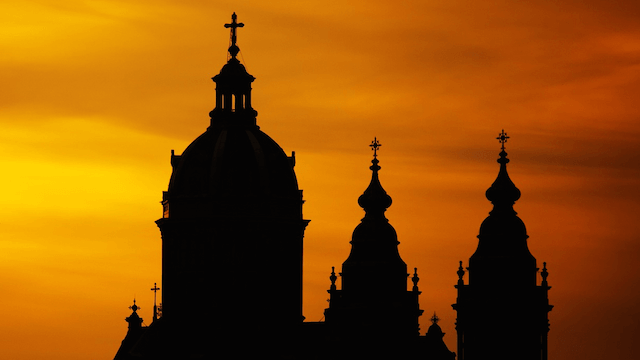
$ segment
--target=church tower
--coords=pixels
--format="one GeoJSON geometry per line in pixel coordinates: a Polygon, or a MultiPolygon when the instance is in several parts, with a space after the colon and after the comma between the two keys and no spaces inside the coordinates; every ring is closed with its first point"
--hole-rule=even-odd
{"type": "Polygon", "coordinates": [[[325,310],[325,321],[337,349],[353,349],[351,353],[345,353],[344,358],[379,358],[386,354],[398,359],[408,351],[414,351],[419,335],[418,317],[424,312],[419,308],[419,298],[417,268],[412,279],[414,284],[412,291],[407,291],[407,266],[400,256],[396,231],[383,214],[393,201],[381,185],[378,174],[380,168],[376,153],[381,144],[375,138],[371,145],[374,152],[371,168],[372,176],[369,186],[359,198],[358,202],[365,212],[365,216],[353,232],[351,243],[351,253],[343,264],[341,273],[342,289],[338,290],[336,284],[337,277],[333,268],[331,274],[330,301],[329,308],[325,310]]]}
{"type": "Polygon", "coordinates": [[[499,160],[500,168],[497,178],[486,192],[486,197],[493,205],[493,209],[481,225],[478,237],[479,241],[476,252],[471,256],[467,269],[469,273],[468,284],[464,284],[463,278],[465,273],[461,260],[458,272],[459,281],[456,287],[458,291],[457,303],[452,306],[457,312],[458,360],[482,360],[486,359],[505,360],[509,359],[530,360],[547,360],[548,313],[552,308],[548,300],[548,290],[546,262],[541,273],[541,285],[537,284],[538,267],[535,259],[528,249],[527,241],[528,237],[524,223],[514,210],[513,205],[520,197],[520,191],[511,180],[507,172],[508,159],[504,144],[509,137],[503,130],[498,139],[502,145],[499,160]]]}
{"type": "Polygon", "coordinates": [[[256,122],[257,112],[252,108],[251,85],[255,79],[238,60],[237,29],[244,26],[233,13],[231,24],[224,25],[231,30],[231,45],[228,50],[228,61],[213,79],[216,84],[215,108],[210,112],[210,126],[179,155],[171,153],[171,165],[173,170],[167,191],[163,193],[163,218],[157,221],[162,237],[162,315],[160,328],[171,329],[168,339],[180,338],[180,358],[197,358],[223,353],[225,349],[232,349],[235,358],[248,358],[253,352],[268,354],[269,350],[260,346],[277,346],[278,341],[285,339],[302,323],[302,255],[304,230],[308,222],[302,218],[302,193],[299,189],[294,171],[295,155],[287,156],[278,144],[258,128],[256,122]],[[251,337],[252,346],[244,344],[251,337]]]}

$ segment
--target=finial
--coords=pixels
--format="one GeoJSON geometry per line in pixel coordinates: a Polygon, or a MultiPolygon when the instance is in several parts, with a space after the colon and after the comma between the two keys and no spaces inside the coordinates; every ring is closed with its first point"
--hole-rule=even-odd
{"type": "Polygon", "coordinates": [[[548,273],[546,266],[546,262],[543,262],[543,268],[541,274],[542,280],[542,284],[543,286],[547,286],[548,285],[547,281],[548,273]]]}
{"type": "Polygon", "coordinates": [[[379,161],[377,159],[377,151],[381,146],[380,142],[377,139],[377,137],[374,137],[374,139],[370,145],[369,145],[372,149],[374,153],[374,157],[372,161],[372,165],[370,169],[375,172],[379,171],[381,169],[379,165],[378,166],[379,161]]]}
{"type": "Polygon", "coordinates": [[[502,131],[498,136],[496,139],[501,143],[501,150],[505,150],[505,146],[504,145],[510,137],[504,132],[504,129],[502,129],[502,131]]]}
{"type": "Polygon", "coordinates": [[[503,128],[502,131],[498,136],[496,139],[501,143],[501,146],[500,159],[498,159],[498,163],[503,164],[509,163],[509,159],[506,158],[507,154],[505,150],[505,144],[510,137],[505,132],[503,128]]]}
{"type": "Polygon", "coordinates": [[[336,286],[335,283],[337,279],[337,277],[335,273],[335,267],[332,266],[332,270],[331,274],[329,278],[331,282],[331,285],[330,290],[336,290],[336,286]]]}
{"type": "Polygon", "coordinates": [[[369,145],[372,149],[374,153],[374,157],[372,161],[373,165],[369,168],[375,172],[379,171],[381,169],[378,165],[379,161],[377,159],[377,151],[381,146],[381,145],[375,136],[374,139],[370,145],[369,145]]]}
{"type": "Polygon", "coordinates": [[[436,325],[440,319],[439,320],[439,316],[438,318],[435,311],[434,314],[432,318],[430,319],[434,325],[436,325]]]}
{"type": "Polygon", "coordinates": [[[232,59],[236,57],[239,51],[239,47],[236,44],[237,41],[236,30],[239,27],[244,27],[244,23],[237,23],[237,16],[235,12],[232,15],[232,22],[229,24],[224,24],[225,29],[226,28],[231,28],[231,44],[228,50],[232,57],[232,59]]]}
{"type": "Polygon", "coordinates": [[[505,156],[509,155],[506,153],[504,145],[509,137],[503,129],[497,138],[501,144],[500,158],[496,161],[500,164],[500,168],[498,176],[492,185],[486,192],[486,197],[495,205],[502,205],[511,206],[519,199],[521,195],[520,191],[511,180],[507,172],[506,165],[510,160],[505,156]]]}
{"type": "Polygon", "coordinates": [[[377,137],[374,137],[374,139],[370,145],[369,145],[372,149],[374,152],[374,158],[378,157],[377,156],[377,149],[382,146],[381,145],[377,139],[377,137]]]}
{"type": "Polygon", "coordinates": [[[412,278],[413,286],[412,291],[417,292],[419,291],[418,286],[419,278],[417,272],[417,268],[418,267],[414,268],[414,273],[412,278]]]}
{"type": "Polygon", "coordinates": [[[463,279],[465,272],[462,265],[462,261],[459,261],[459,267],[457,272],[458,278],[459,276],[458,285],[464,285],[464,281],[463,279]]]}
{"type": "Polygon", "coordinates": [[[392,202],[391,198],[381,186],[378,176],[378,172],[381,168],[378,164],[377,155],[377,151],[381,145],[375,136],[374,139],[370,145],[369,145],[375,153],[370,168],[373,172],[371,182],[368,187],[358,200],[359,205],[364,208],[367,212],[371,209],[381,210],[381,214],[390,206],[392,202]]]}
{"type": "Polygon", "coordinates": [[[131,309],[134,313],[137,312],[138,308],[139,309],[141,308],[136,305],[136,301],[134,297],[133,301],[133,305],[128,308],[131,309]]]}

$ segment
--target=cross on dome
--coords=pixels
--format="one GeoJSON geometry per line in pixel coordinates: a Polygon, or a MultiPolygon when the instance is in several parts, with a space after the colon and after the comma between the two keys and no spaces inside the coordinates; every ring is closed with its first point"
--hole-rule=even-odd
{"type": "Polygon", "coordinates": [[[161,289],[158,286],[157,288],[157,283],[154,283],[154,287],[150,289],[150,290],[154,292],[154,300],[153,315],[153,319],[155,320],[157,319],[158,311],[157,300],[156,295],[157,297],[157,291],[161,289]]]}
{"type": "Polygon", "coordinates": [[[244,27],[244,23],[238,23],[237,20],[237,16],[235,12],[232,15],[232,22],[229,24],[224,24],[225,29],[226,28],[231,28],[231,45],[229,48],[229,52],[232,56],[234,58],[236,57],[239,51],[239,49],[237,45],[236,44],[237,41],[236,30],[238,27],[244,27]]]}

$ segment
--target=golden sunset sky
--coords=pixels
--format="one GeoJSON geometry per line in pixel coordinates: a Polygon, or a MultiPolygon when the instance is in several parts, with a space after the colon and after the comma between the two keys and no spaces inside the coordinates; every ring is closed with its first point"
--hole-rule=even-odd
{"type": "MultiPolygon", "coordinates": [[[[208,113],[215,105],[213,77],[226,62],[229,33],[224,27],[234,10],[245,27],[237,31],[242,61],[254,77],[253,100],[260,127],[288,152],[296,151],[298,180],[305,197],[304,217],[311,220],[305,235],[304,314],[309,322],[322,320],[332,266],[339,268],[349,253],[351,233],[364,214],[356,201],[370,180],[371,139],[380,139],[381,182],[394,201],[386,215],[399,234],[400,253],[410,269],[419,268],[423,333],[434,310],[439,315],[449,349],[456,351],[453,304],[459,259],[466,263],[476,248],[478,228],[492,207],[483,194],[497,176],[500,145],[495,138],[503,128],[508,133],[509,175],[523,193],[515,207],[528,228],[530,249],[540,264],[547,262],[551,292],[549,359],[635,359],[640,327],[640,158],[640,3],[633,1],[329,1],[182,1],[4,0],[0,6],[0,92],[0,188],[0,358],[13,360],[66,359],[112,359],[126,333],[129,308],[135,296],[146,324],[152,320],[153,282],[161,283],[161,239],[154,221],[162,216],[160,200],[170,178],[170,150],[179,153],[209,125],[208,113]]],[[[256,302],[278,294],[256,294],[256,302]]],[[[194,317],[210,309],[193,308],[194,317]]]]}

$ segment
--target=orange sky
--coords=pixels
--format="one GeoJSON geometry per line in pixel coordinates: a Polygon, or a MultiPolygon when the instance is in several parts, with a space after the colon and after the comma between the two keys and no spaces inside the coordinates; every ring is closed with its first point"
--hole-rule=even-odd
{"type": "Polygon", "coordinates": [[[492,207],[483,194],[497,176],[499,145],[495,138],[503,127],[511,137],[507,145],[510,176],[523,193],[515,208],[528,227],[530,249],[539,262],[548,262],[551,304],[550,359],[634,359],[635,343],[640,333],[640,286],[636,264],[640,255],[640,105],[640,5],[632,1],[481,1],[327,1],[199,1],[184,5],[178,1],[97,1],[5,0],[0,6],[0,78],[0,141],[3,195],[0,204],[0,359],[112,359],[124,335],[132,297],[136,297],[147,325],[151,319],[153,282],[161,282],[160,235],[153,221],[161,217],[161,192],[168,187],[170,149],[179,153],[208,126],[208,112],[214,107],[214,85],[210,79],[225,64],[229,33],[223,26],[234,10],[246,25],[237,35],[243,62],[255,77],[253,101],[261,128],[289,153],[296,150],[298,179],[306,200],[303,213],[311,222],[305,235],[305,315],[310,322],[320,320],[325,307],[331,266],[339,266],[348,256],[350,235],[364,213],[356,201],[369,183],[370,142],[376,135],[383,145],[380,152],[381,182],[394,201],[387,214],[399,235],[401,255],[410,268],[419,267],[422,308],[427,316],[437,311],[450,349],[455,351],[454,310],[457,260],[467,261],[476,248],[478,227],[492,207]]]}

